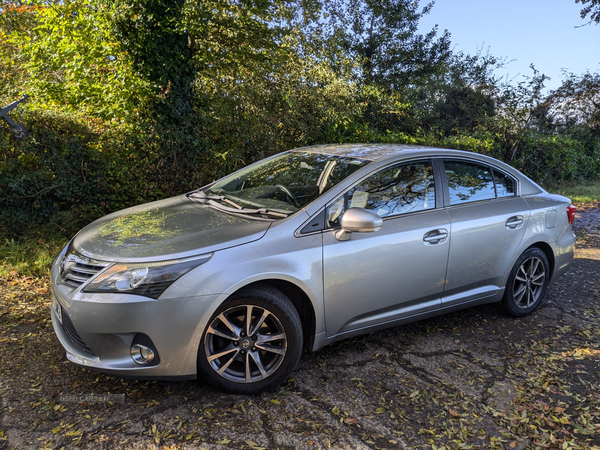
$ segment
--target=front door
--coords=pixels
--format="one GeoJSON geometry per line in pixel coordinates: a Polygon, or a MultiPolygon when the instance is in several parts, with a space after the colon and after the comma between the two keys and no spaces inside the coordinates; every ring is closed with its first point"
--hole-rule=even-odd
{"type": "Polygon", "coordinates": [[[323,233],[324,297],[327,335],[329,336],[361,329],[440,308],[448,258],[450,223],[447,212],[443,209],[436,209],[435,186],[431,162],[426,160],[400,164],[385,168],[357,184],[328,207],[328,221],[330,228],[323,233]],[[379,214],[384,220],[380,231],[369,233],[353,233],[349,241],[338,241],[335,236],[343,212],[349,207],[361,207],[379,214]]]}

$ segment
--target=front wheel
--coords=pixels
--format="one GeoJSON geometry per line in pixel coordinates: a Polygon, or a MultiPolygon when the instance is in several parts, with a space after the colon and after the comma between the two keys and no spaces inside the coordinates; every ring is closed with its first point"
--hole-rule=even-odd
{"type": "Polygon", "coordinates": [[[198,370],[205,380],[216,387],[232,393],[253,394],[272,388],[283,382],[295,368],[301,355],[303,338],[301,323],[297,312],[289,299],[280,291],[268,285],[259,285],[241,290],[227,301],[216,311],[204,333],[198,356],[198,370]]]}
{"type": "Polygon", "coordinates": [[[529,314],[538,307],[545,295],[550,278],[549,264],[545,253],[541,250],[537,248],[530,248],[522,254],[516,262],[509,276],[502,301],[502,305],[507,313],[516,317],[522,317],[529,314]]]}

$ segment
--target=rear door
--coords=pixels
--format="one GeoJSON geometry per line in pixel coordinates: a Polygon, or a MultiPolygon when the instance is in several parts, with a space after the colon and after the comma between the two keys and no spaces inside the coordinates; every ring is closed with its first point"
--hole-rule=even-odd
{"type": "Polygon", "coordinates": [[[502,279],[522,241],[530,213],[529,207],[525,200],[517,195],[517,181],[511,176],[484,163],[462,159],[444,158],[442,176],[446,177],[445,201],[451,224],[450,248],[446,284],[442,300],[442,306],[450,306],[496,294],[501,286],[502,279]]]}

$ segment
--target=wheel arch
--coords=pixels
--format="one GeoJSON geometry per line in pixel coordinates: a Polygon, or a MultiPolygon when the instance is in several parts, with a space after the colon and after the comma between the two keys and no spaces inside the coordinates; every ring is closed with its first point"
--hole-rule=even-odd
{"type": "Polygon", "coordinates": [[[525,251],[526,251],[532,248],[537,248],[544,252],[547,258],[550,268],[550,280],[554,274],[555,264],[555,258],[554,253],[551,247],[548,243],[540,241],[533,244],[528,247],[525,251]]]}
{"type": "Polygon", "coordinates": [[[308,296],[302,288],[291,282],[286,280],[271,278],[273,279],[264,279],[255,281],[241,287],[230,295],[229,297],[233,296],[238,292],[249,287],[264,284],[270,285],[280,291],[289,298],[299,315],[302,325],[304,340],[303,347],[311,352],[314,343],[316,331],[316,317],[313,305],[308,296]]]}
{"type": "Polygon", "coordinates": [[[553,248],[548,242],[536,239],[531,239],[527,242],[522,242],[521,249],[514,254],[511,263],[508,265],[500,286],[501,290],[505,287],[512,269],[514,265],[521,255],[532,248],[536,248],[542,251],[546,256],[548,261],[550,274],[550,279],[552,279],[554,275],[556,260],[553,248]]]}

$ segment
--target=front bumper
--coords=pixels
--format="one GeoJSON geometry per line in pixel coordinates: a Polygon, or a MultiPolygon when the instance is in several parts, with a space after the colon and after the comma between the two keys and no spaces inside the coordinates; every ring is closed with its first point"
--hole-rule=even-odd
{"type": "Polygon", "coordinates": [[[202,332],[206,325],[203,321],[210,307],[218,299],[219,294],[166,300],[155,300],[135,295],[121,294],[85,294],[57,283],[53,273],[53,305],[51,313],[54,330],[66,353],[67,358],[75,364],[121,377],[162,379],[171,378],[195,378],[197,369],[197,354],[202,332]],[[135,336],[142,334],[151,340],[158,356],[158,364],[140,365],[133,360],[130,350],[135,336]],[[57,313],[56,303],[60,305],[62,322],[57,313]]]}

